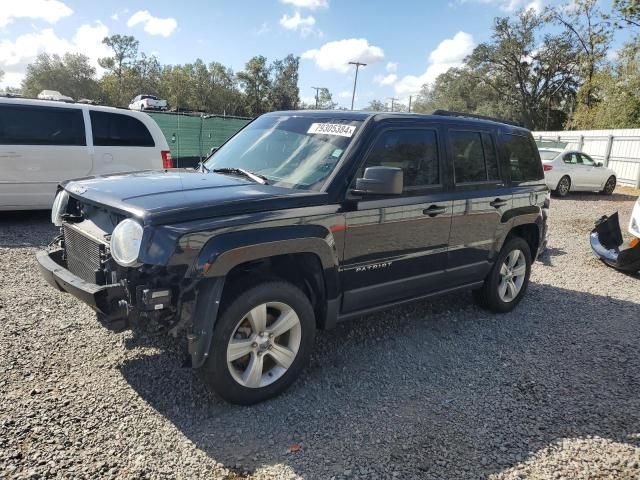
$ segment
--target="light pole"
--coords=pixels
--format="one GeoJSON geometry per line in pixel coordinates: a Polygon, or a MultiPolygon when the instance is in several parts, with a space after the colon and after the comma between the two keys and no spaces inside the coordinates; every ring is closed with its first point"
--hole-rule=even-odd
{"type": "Polygon", "coordinates": [[[323,88],[321,87],[311,87],[311,88],[316,90],[315,101],[315,108],[317,111],[318,107],[319,95],[319,90],[323,88]]]}
{"type": "Polygon", "coordinates": [[[359,62],[347,62],[351,65],[355,65],[356,69],[354,83],[352,98],[351,110],[355,109],[354,108],[354,105],[356,89],[358,75],[358,71],[360,66],[366,66],[367,64],[359,62]]]}
{"type": "Polygon", "coordinates": [[[391,112],[394,112],[394,109],[395,101],[398,100],[397,98],[393,97],[389,97],[389,98],[391,101],[391,112]]]}

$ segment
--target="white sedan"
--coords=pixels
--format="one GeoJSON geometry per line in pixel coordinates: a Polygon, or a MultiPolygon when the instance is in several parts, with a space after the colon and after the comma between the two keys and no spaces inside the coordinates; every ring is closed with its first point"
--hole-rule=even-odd
{"type": "Polygon", "coordinates": [[[553,148],[541,148],[539,150],[543,166],[545,178],[548,187],[559,196],[564,197],[571,191],[598,191],[608,195],[612,194],[616,186],[616,175],[614,171],[593,160],[590,156],[582,152],[564,150],[553,148]]]}

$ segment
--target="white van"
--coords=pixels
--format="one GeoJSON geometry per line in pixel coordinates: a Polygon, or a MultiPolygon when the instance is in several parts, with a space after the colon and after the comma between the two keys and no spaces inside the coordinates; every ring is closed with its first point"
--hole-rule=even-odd
{"type": "Polygon", "coordinates": [[[0,98],[0,210],[48,209],[52,205],[57,185],[63,180],[94,175],[141,170],[169,168],[173,166],[168,145],[163,133],[153,119],[144,113],[108,107],[18,98],[0,98]]]}

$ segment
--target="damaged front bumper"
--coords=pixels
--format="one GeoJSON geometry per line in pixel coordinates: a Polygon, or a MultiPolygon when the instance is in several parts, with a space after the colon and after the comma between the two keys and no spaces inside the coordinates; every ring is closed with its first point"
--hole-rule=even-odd
{"type": "Polygon", "coordinates": [[[604,216],[596,222],[590,236],[591,247],[595,255],[608,265],[620,271],[634,273],[640,271],[640,240],[635,237],[629,242],[624,242],[619,223],[618,213],[617,212],[610,216],[604,216]]]}
{"type": "Polygon", "coordinates": [[[103,323],[110,324],[126,320],[127,310],[124,302],[127,297],[124,287],[120,284],[108,285],[97,285],[86,281],[67,270],[63,257],[63,249],[51,251],[42,250],[36,253],[36,257],[41,275],[50,285],[59,290],[69,293],[82,301],[95,310],[103,323]]]}

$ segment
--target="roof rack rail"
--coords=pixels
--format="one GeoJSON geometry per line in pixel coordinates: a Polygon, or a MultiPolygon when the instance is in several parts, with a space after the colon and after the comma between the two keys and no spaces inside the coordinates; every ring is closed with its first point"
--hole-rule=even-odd
{"type": "Polygon", "coordinates": [[[481,115],[451,111],[438,109],[433,112],[432,115],[444,116],[455,117],[463,117],[490,121],[507,124],[519,127],[523,127],[522,123],[481,115]]]}

